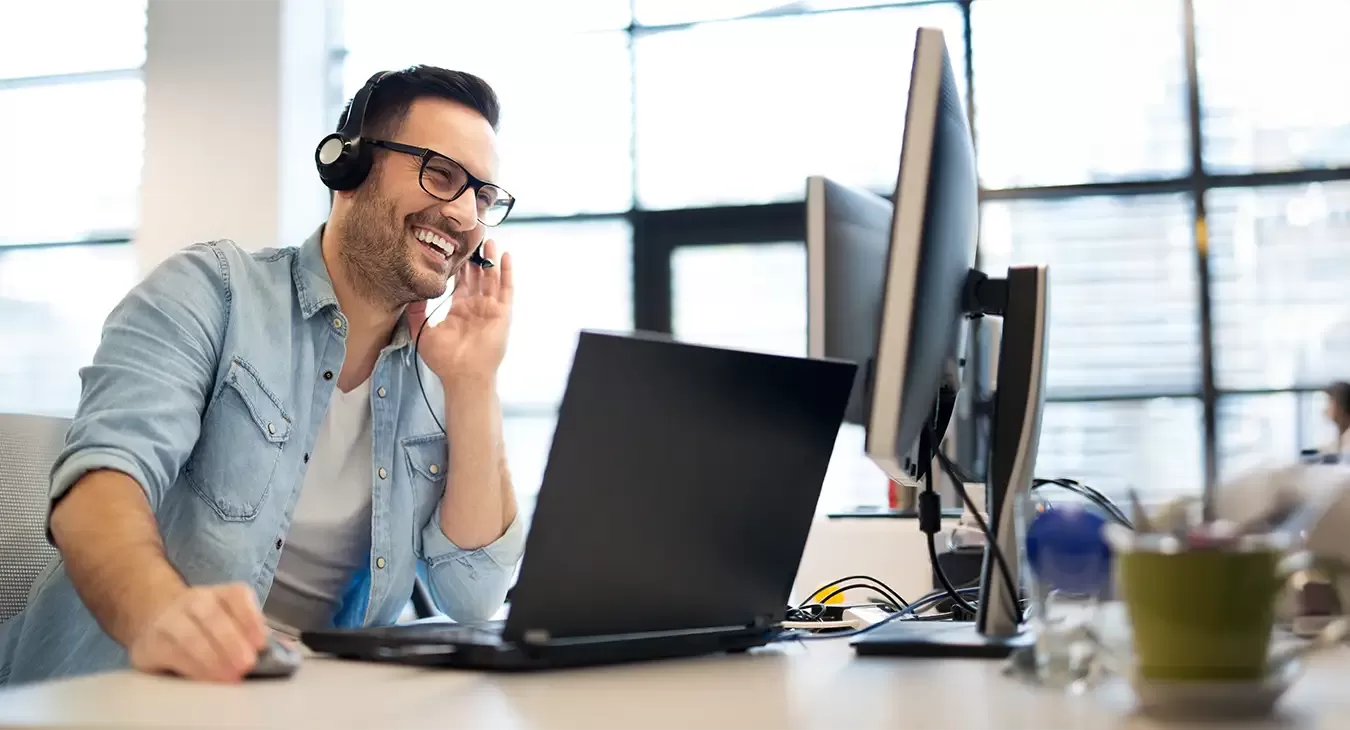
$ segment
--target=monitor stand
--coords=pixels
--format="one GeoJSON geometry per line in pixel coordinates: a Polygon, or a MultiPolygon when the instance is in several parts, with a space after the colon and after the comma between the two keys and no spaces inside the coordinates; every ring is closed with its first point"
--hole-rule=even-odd
{"type": "MultiPolygon", "coordinates": [[[[1045,266],[1010,266],[1007,279],[991,279],[972,269],[963,304],[968,316],[998,315],[1003,317],[990,443],[986,502],[991,532],[1011,571],[1015,593],[1020,593],[1020,557],[1016,502],[1030,493],[1044,404],[1047,303],[1047,271],[1045,266]]],[[[992,557],[993,551],[986,548],[979,584],[979,603],[976,621],[937,621],[896,619],[860,635],[852,644],[858,655],[922,658],[1006,658],[1016,649],[1033,644],[1034,639],[1005,609],[1009,600],[1007,586],[992,557]]],[[[934,412],[933,433],[944,434],[955,401],[955,384],[943,383],[934,412]]],[[[920,436],[920,468],[931,470],[934,445],[926,434],[920,436]]],[[[920,517],[921,529],[933,533],[939,528],[920,517]]]]}
{"type": "Polygon", "coordinates": [[[1008,657],[1015,649],[1032,644],[1032,637],[1026,631],[1006,637],[987,636],[978,631],[974,621],[947,621],[895,620],[859,636],[852,645],[859,656],[900,656],[914,658],[960,658],[999,659],[1008,657]]]}

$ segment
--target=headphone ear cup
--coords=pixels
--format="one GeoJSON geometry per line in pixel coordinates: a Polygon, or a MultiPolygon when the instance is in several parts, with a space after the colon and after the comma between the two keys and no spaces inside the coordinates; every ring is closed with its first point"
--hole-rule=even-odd
{"type": "Polygon", "coordinates": [[[338,134],[331,134],[319,142],[315,155],[316,165],[322,182],[331,190],[350,190],[359,186],[369,174],[373,161],[373,153],[369,146],[362,144],[361,139],[349,140],[338,134]]]}

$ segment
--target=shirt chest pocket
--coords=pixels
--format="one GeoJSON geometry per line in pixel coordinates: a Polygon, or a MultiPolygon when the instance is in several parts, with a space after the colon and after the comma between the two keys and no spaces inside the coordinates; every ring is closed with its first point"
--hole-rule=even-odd
{"type": "Polygon", "coordinates": [[[185,466],[187,481],[198,495],[223,519],[229,521],[247,521],[255,518],[271,487],[284,447],[290,436],[292,424],[278,398],[262,382],[251,366],[236,357],[203,418],[202,428],[195,450],[185,466]]]}
{"type": "Polygon", "coordinates": [[[442,495],[444,490],[447,469],[448,453],[446,437],[438,432],[403,439],[401,443],[404,457],[417,507],[417,517],[421,520],[427,519],[442,495]]]}

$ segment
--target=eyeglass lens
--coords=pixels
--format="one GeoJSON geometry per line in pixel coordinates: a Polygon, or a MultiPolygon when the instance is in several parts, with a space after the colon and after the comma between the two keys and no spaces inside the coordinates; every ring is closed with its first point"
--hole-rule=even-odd
{"type": "MultiPolygon", "coordinates": [[[[455,199],[469,187],[469,177],[464,168],[448,158],[432,157],[423,164],[421,175],[421,186],[430,194],[440,199],[449,201],[455,199]]],[[[475,192],[475,199],[478,219],[485,225],[492,226],[501,222],[509,211],[511,206],[511,198],[504,190],[490,183],[482,183],[475,192]]]]}

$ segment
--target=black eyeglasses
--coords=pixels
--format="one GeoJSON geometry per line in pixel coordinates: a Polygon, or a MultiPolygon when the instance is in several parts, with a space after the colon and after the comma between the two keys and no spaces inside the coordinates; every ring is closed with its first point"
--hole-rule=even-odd
{"type": "Polygon", "coordinates": [[[514,205],[516,199],[499,186],[480,180],[467,171],[463,165],[448,157],[431,149],[382,140],[365,138],[365,142],[374,146],[417,157],[421,160],[419,179],[420,185],[424,191],[436,198],[448,202],[453,201],[470,188],[474,190],[478,221],[489,227],[496,226],[503,222],[514,205]]]}

